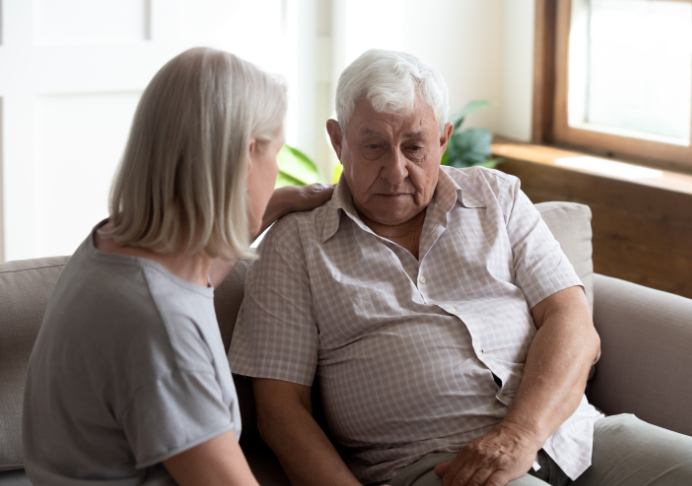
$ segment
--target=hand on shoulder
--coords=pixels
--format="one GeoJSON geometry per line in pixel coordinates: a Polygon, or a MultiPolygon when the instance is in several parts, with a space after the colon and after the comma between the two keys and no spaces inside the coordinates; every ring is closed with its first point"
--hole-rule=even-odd
{"type": "Polygon", "coordinates": [[[269,202],[263,218],[262,231],[268,227],[278,219],[292,212],[304,211],[308,211],[316,208],[328,201],[331,197],[336,185],[316,184],[303,186],[286,186],[275,190],[269,202]]]}

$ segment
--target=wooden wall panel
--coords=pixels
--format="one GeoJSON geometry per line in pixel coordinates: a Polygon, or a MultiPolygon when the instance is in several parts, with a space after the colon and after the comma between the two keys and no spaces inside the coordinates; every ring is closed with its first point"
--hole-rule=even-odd
{"type": "Polygon", "coordinates": [[[581,172],[519,160],[507,159],[498,169],[521,178],[523,189],[534,203],[557,200],[578,202],[589,205],[593,214],[592,226],[594,234],[594,270],[599,273],[692,298],[692,194],[666,190],[581,172]]]}

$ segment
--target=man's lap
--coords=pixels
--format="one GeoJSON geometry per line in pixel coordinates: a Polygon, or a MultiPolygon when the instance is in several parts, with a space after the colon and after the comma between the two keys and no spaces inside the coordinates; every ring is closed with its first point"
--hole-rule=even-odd
{"type": "MultiPolygon", "coordinates": [[[[526,475],[509,483],[508,486],[561,486],[565,485],[582,486],[668,486],[692,484],[692,438],[646,423],[629,414],[621,414],[604,418],[595,423],[593,465],[575,481],[570,481],[553,461],[542,450],[538,458],[541,470],[526,475]]],[[[437,464],[454,459],[455,453],[435,453],[425,457],[401,471],[388,483],[392,486],[441,486],[441,479],[434,474],[433,469],[437,464]]]]}

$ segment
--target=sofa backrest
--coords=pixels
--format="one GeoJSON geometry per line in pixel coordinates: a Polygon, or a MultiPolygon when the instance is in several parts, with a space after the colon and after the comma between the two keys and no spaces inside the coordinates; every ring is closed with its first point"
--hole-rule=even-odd
{"type": "Polygon", "coordinates": [[[66,256],[4,263],[0,265],[0,471],[23,468],[21,449],[21,413],[28,360],[42,320],[49,297],[63,267],[68,259],[66,256]]]}
{"type": "Polygon", "coordinates": [[[540,213],[544,221],[556,239],[584,285],[589,303],[593,314],[594,294],[592,251],[592,233],[591,222],[592,214],[589,206],[577,203],[567,202],[547,202],[534,205],[540,213]]]}
{"type": "MultiPolygon", "coordinates": [[[[0,264],[0,398],[0,471],[22,468],[21,447],[21,414],[24,384],[29,356],[41,323],[50,294],[68,257],[55,257],[0,264]]],[[[563,202],[537,203],[537,208],[585,285],[589,301],[593,305],[593,291],[591,253],[591,213],[589,207],[580,204],[563,202]]],[[[240,261],[215,292],[214,302],[221,335],[227,352],[229,348],[237,316],[244,294],[244,280],[250,262],[240,261]]],[[[250,380],[235,376],[242,416],[244,440],[251,440],[257,436],[253,394],[250,380]]],[[[315,411],[318,416],[321,412],[317,405],[315,411]]],[[[317,398],[317,387],[313,396],[317,398]]]]}

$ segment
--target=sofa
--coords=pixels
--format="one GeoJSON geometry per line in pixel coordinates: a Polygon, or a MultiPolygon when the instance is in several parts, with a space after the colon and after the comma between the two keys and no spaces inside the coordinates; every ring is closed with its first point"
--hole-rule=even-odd
{"type": "MultiPolygon", "coordinates": [[[[591,260],[591,212],[587,206],[563,202],[550,202],[535,205],[584,282],[593,311],[594,322],[602,341],[602,356],[587,387],[587,393],[591,402],[606,414],[631,413],[648,422],[692,436],[692,305],[692,300],[594,273],[591,260]]],[[[68,257],[53,257],[0,264],[0,486],[31,485],[23,469],[21,450],[21,414],[26,367],[51,291],[68,257]]],[[[241,445],[260,484],[264,486],[283,486],[289,483],[279,463],[257,433],[251,379],[235,376],[243,421],[241,445]]],[[[243,295],[245,274],[249,264],[242,260],[215,293],[215,306],[224,345],[229,348],[237,314],[243,295]]],[[[319,391],[317,385],[312,389],[316,416],[320,422],[319,391]]]]}

